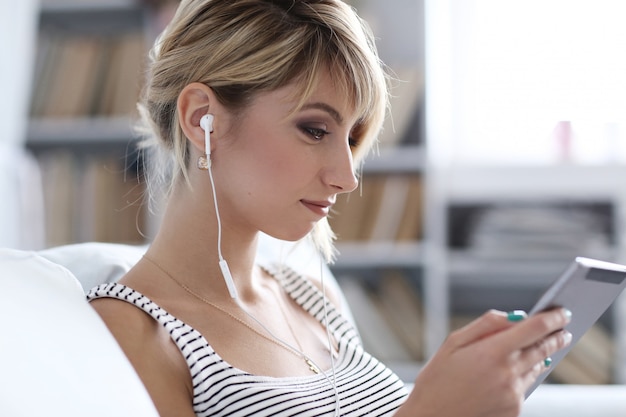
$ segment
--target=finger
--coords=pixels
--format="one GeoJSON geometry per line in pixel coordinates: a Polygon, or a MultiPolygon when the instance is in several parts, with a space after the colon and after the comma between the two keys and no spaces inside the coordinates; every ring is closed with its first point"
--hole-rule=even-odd
{"type": "Polygon", "coordinates": [[[522,390],[524,393],[534,384],[538,377],[548,369],[543,363],[536,363],[528,372],[521,377],[522,390]]]}
{"type": "Polygon", "coordinates": [[[571,319],[571,313],[568,309],[558,308],[534,315],[496,336],[501,338],[502,346],[507,352],[532,346],[539,342],[551,334],[564,328],[571,319]]]}
{"type": "Polygon", "coordinates": [[[456,345],[460,347],[468,345],[493,334],[507,329],[516,324],[520,317],[525,317],[525,313],[517,311],[512,313],[507,313],[496,310],[490,310],[475,320],[463,327],[453,332],[450,337],[456,345]]]}
{"type": "Polygon", "coordinates": [[[548,360],[553,354],[569,345],[572,339],[572,334],[565,330],[561,330],[552,334],[531,346],[524,349],[519,358],[519,364],[522,370],[530,370],[541,364],[544,368],[551,365],[551,358],[548,362],[548,360]]]}
{"type": "Polygon", "coordinates": [[[526,374],[522,375],[521,380],[524,392],[526,392],[536,381],[540,376],[542,374],[548,371],[552,366],[552,360],[549,356],[542,361],[535,364],[526,374]]]}

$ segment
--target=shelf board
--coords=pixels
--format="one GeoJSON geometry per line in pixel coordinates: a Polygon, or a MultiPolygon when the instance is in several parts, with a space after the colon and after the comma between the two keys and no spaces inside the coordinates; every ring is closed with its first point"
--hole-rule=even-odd
{"type": "MultiPolygon", "coordinates": [[[[555,280],[567,267],[573,259],[569,257],[544,257],[540,259],[534,258],[503,259],[475,256],[464,251],[453,251],[449,258],[450,286],[477,287],[518,288],[545,288],[555,280]]],[[[609,252],[607,260],[611,260],[613,254],[609,252]]]]}
{"type": "Polygon", "coordinates": [[[571,165],[535,166],[503,166],[457,167],[442,171],[446,184],[449,199],[453,201],[494,201],[555,199],[560,198],[585,200],[603,198],[611,198],[623,194],[626,165],[585,166],[571,165]]]}
{"type": "Polygon", "coordinates": [[[423,250],[420,242],[374,242],[367,241],[363,242],[338,242],[337,247],[339,254],[337,260],[332,268],[364,268],[387,267],[402,267],[417,268],[423,266],[423,250]]]}
{"type": "Polygon", "coordinates": [[[395,147],[380,148],[379,152],[369,155],[364,162],[364,172],[371,173],[395,173],[418,172],[423,172],[425,165],[425,151],[423,146],[419,145],[410,145],[404,146],[400,145],[395,147]]]}
{"type": "Polygon", "coordinates": [[[121,10],[135,10],[139,9],[137,2],[130,0],[91,0],[87,1],[65,0],[41,0],[41,13],[66,13],[88,11],[92,11],[96,12],[100,11],[121,10]]]}
{"type": "Polygon", "coordinates": [[[100,0],[82,1],[56,0],[43,2],[40,12],[40,28],[46,31],[60,31],[75,34],[80,33],[104,35],[118,35],[125,32],[143,30],[145,17],[145,9],[135,2],[128,0],[100,0]]]}
{"type": "Polygon", "coordinates": [[[27,145],[31,148],[76,146],[81,145],[110,145],[117,146],[129,144],[135,140],[132,125],[132,120],[128,117],[117,117],[115,118],[79,118],[57,119],[32,119],[29,123],[27,133],[27,145]]]}

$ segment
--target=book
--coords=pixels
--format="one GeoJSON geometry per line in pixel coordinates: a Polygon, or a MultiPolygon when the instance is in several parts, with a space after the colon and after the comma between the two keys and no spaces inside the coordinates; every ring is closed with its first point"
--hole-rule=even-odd
{"type": "Polygon", "coordinates": [[[75,204],[76,196],[75,157],[68,151],[57,151],[38,156],[38,161],[42,176],[43,196],[45,212],[45,236],[46,246],[57,246],[73,242],[73,237],[75,230],[73,220],[77,214],[75,204]]]}
{"type": "Polygon", "coordinates": [[[378,307],[390,328],[394,331],[398,339],[410,353],[413,360],[424,360],[423,333],[423,304],[417,286],[412,283],[406,273],[400,270],[393,269],[384,272],[378,281],[378,286],[376,292],[378,307]]]}
{"type": "Polygon", "coordinates": [[[141,86],[143,58],[145,53],[145,41],[142,33],[130,33],[111,40],[108,66],[103,77],[103,85],[98,114],[110,116],[127,115],[134,113],[141,86]]]}
{"type": "Polygon", "coordinates": [[[135,112],[143,75],[142,68],[146,47],[143,32],[132,32],[113,36],[90,35],[86,36],[54,33],[47,36],[40,36],[34,75],[34,88],[32,96],[31,113],[32,117],[47,117],[54,118],[131,115],[135,112]]]}
{"type": "Polygon", "coordinates": [[[552,377],[560,382],[575,384],[607,384],[612,383],[613,379],[612,371],[613,367],[614,352],[615,346],[612,338],[608,331],[599,323],[595,323],[579,340],[564,359],[568,362],[565,366],[561,367],[560,364],[555,367],[552,377]]]}
{"type": "Polygon", "coordinates": [[[58,52],[59,56],[56,61],[56,66],[52,71],[53,81],[47,92],[47,96],[43,98],[43,117],[74,117],[81,116],[86,112],[93,88],[95,69],[98,53],[98,44],[96,39],[91,37],[67,36],[61,40],[58,52]]]}
{"type": "Polygon", "coordinates": [[[423,211],[422,179],[418,174],[393,174],[364,176],[362,183],[362,191],[338,196],[330,221],[332,227],[340,241],[383,241],[388,242],[418,240],[421,236],[421,231],[423,211]]]}
{"type": "Polygon", "coordinates": [[[390,241],[394,240],[398,229],[401,227],[402,212],[406,201],[408,190],[408,177],[405,175],[399,175],[391,174],[386,176],[382,193],[380,196],[379,208],[375,214],[372,230],[369,239],[375,241],[390,241]]]}
{"type": "Polygon", "coordinates": [[[336,204],[333,207],[332,214],[329,219],[330,224],[340,241],[360,241],[369,237],[381,200],[380,196],[384,186],[385,176],[374,175],[372,176],[364,176],[362,179],[361,188],[356,190],[351,193],[337,196],[336,204]]]}
{"type": "Polygon", "coordinates": [[[51,151],[39,155],[38,160],[42,176],[44,195],[46,238],[45,246],[55,246],[72,243],[93,241],[127,243],[144,243],[143,229],[146,219],[143,203],[144,186],[138,179],[136,173],[126,170],[124,158],[114,154],[82,158],[69,151],[51,151]]]}
{"type": "Polygon", "coordinates": [[[419,112],[419,107],[422,101],[422,97],[424,88],[424,75],[422,70],[417,67],[396,68],[395,75],[395,79],[390,90],[390,111],[383,125],[379,140],[382,147],[397,146],[402,142],[406,142],[407,136],[413,135],[417,135],[417,132],[408,132],[414,119],[419,112]]]}
{"type": "Polygon", "coordinates": [[[410,175],[406,199],[401,217],[400,223],[395,236],[395,240],[400,242],[420,240],[423,236],[422,229],[424,213],[424,194],[422,177],[419,175],[410,175]]]}
{"type": "Polygon", "coordinates": [[[389,326],[380,312],[377,306],[378,302],[366,288],[360,280],[353,276],[338,277],[338,282],[351,309],[360,335],[365,349],[376,358],[382,361],[400,360],[404,361],[408,361],[412,360],[412,355],[389,326]]]}
{"type": "Polygon", "coordinates": [[[375,231],[377,220],[385,201],[384,193],[387,186],[387,176],[383,175],[373,175],[369,176],[365,175],[363,179],[362,192],[360,199],[359,204],[363,205],[362,216],[359,223],[358,232],[354,237],[354,240],[362,241],[365,240],[371,240],[375,231]]]}
{"type": "Polygon", "coordinates": [[[34,87],[32,93],[30,114],[34,117],[40,117],[44,115],[47,101],[53,86],[57,83],[55,79],[58,69],[62,46],[64,41],[62,37],[58,35],[52,35],[46,36],[40,35],[38,40],[33,83],[34,87]]]}

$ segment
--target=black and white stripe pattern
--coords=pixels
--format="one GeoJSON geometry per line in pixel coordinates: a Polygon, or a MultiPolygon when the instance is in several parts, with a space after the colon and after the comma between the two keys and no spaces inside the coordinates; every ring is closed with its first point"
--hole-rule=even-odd
{"type": "MultiPolygon", "coordinates": [[[[300,377],[279,378],[251,375],[228,364],[218,355],[199,332],[170,314],[146,297],[134,290],[121,284],[111,283],[97,286],[86,295],[88,300],[105,297],[115,298],[129,302],[142,309],[163,325],[177,345],[188,364],[194,389],[194,409],[198,417],[213,416],[332,416],[335,409],[335,393],[328,379],[322,374],[300,377]]],[[[328,302],[327,307],[328,327],[338,344],[339,353],[335,366],[335,377],[340,400],[340,415],[345,416],[390,416],[404,401],[407,393],[401,380],[380,362],[364,351],[355,328],[328,302]]],[[[322,293],[308,280],[291,270],[278,269],[271,272],[294,300],[323,324],[325,324],[324,301],[322,293]]]]}

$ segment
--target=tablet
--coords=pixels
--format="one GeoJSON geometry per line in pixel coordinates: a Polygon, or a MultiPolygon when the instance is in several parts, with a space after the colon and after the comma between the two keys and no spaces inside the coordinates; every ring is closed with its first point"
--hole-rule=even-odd
{"type": "Polygon", "coordinates": [[[562,274],[548,289],[540,298],[528,314],[532,315],[541,311],[555,307],[565,307],[573,313],[571,322],[564,328],[572,334],[572,341],[568,347],[552,355],[552,363],[549,369],[539,376],[535,383],[526,393],[526,398],[540,385],[554,368],[584,334],[601,316],[611,305],[626,285],[626,266],[582,257],[577,257],[562,274]]]}

